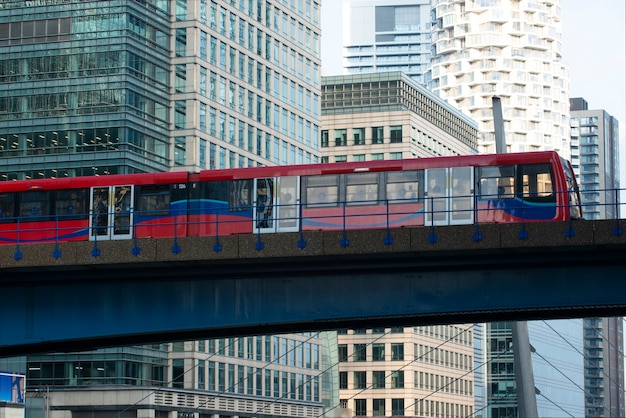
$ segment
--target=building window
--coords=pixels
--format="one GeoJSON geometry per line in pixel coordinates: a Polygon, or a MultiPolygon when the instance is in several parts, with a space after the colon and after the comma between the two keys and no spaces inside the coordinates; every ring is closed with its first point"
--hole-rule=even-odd
{"type": "Polygon", "coordinates": [[[390,158],[388,159],[393,160],[402,159],[402,152],[391,152],[390,154],[390,158]]]}
{"type": "Polygon", "coordinates": [[[377,160],[383,160],[384,158],[384,154],[382,153],[373,153],[371,157],[372,161],[377,160]]]}
{"type": "Polygon", "coordinates": [[[372,144],[382,144],[384,141],[384,128],[382,127],[372,127],[372,144]]]}
{"type": "Polygon", "coordinates": [[[392,356],[391,360],[394,361],[404,360],[404,347],[403,343],[392,343],[391,346],[391,350],[392,356]]]}
{"type": "Polygon", "coordinates": [[[348,381],[347,372],[339,372],[339,389],[348,389],[348,381]]]}
{"type": "Polygon", "coordinates": [[[353,132],[354,145],[364,145],[365,143],[365,128],[355,128],[354,127],[353,132]]]}
{"type": "Polygon", "coordinates": [[[373,416],[385,416],[385,399],[373,399],[373,416]]]}
{"type": "Polygon", "coordinates": [[[347,130],[345,129],[339,129],[335,130],[335,146],[347,146],[347,130]]]}
{"type": "Polygon", "coordinates": [[[185,165],[186,155],[186,137],[175,137],[174,157],[174,161],[175,165],[180,166],[185,165]]]}
{"type": "Polygon", "coordinates": [[[372,389],[384,389],[385,387],[385,371],[373,371],[372,374],[372,389]]]}
{"type": "Polygon", "coordinates": [[[338,347],[338,358],[339,362],[346,362],[348,357],[347,352],[347,345],[345,344],[339,344],[338,347]]]}
{"type": "Polygon", "coordinates": [[[329,134],[328,130],[322,130],[321,133],[321,147],[324,148],[328,147],[329,145],[328,138],[329,138],[328,134],[329,134]]]}
{"type": "Polygon", "coordinates": [[[404,410],[404,399],[392,399],[392,416],[404,416],[405,411],[404,410]]]}
{"type": "Polygon", "coordinates": [[[347,156],[345,155],[338,155],[336,156],[335,157],[335,162],[346,162],[347,160],[347,156]]]}
{"type": "Polygon", "coordinates": [[[404,372],[402,371],[393,371],[391,375],[391,388],[395,389],[404,388],[404,372]]]}
{"type": "Polygon", "coordinates": [[[354,389],[365,389],[367,388],[366,377],[366,372],[364,371],[355,371],[353,376],[354,378],[354,389]]]}
{"type": "Polygon", "coordinates": [[[385,359],[385,355],[384,350],[385,344],[383,343],[376,343],[372,345],[372,361],[384,361],[385,359]]]}
{"type": "Polygon", "coordinates": [[[354,410],[355,416],[365,416],[366,414],[366,399],[355,399],[354,402],[354,410]]]}
{"type": "Polygon", "coordinates": [[[402,127],[401,125],[399,126],[391,126],[390,129],[390,142],[393,143],[401,143],[402,141],[402,127]]]}
{"type": "Polygon", "coordinates": [[[366,344],[354,344],[354,348],[353,361],[357,362],[358,361],[366,361],[366,344]]]}
{"type": "Polygon", "coordinates": [[[365,160],[365,154],[356,154],[354,155],[353,156],[353,161],[358,162],[366,161],[365,160]]]}

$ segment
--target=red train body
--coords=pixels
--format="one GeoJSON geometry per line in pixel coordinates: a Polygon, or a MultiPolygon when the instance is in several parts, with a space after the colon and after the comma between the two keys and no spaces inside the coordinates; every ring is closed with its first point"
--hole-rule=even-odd
{"type": "Polygon", "coordinates": [[[19,244],[85,240],[104,240],[155,237],[210,236],[235,234],[378,228],[397,228],[406,226],[555,221],[582,217],[577,185],[570,164],[555,152],[527,153],[428,158],[400,160],[268,167],[202,171],[198,173],[176,172],[15,181],[0,183],[0,244],[19,244]]]}

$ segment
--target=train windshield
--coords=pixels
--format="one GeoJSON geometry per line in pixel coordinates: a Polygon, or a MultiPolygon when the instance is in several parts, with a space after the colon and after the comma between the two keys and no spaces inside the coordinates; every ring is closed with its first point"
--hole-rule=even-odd
{"type": "Polygon", "coordinates": [[[567,160],[561,158],[561,162],[566,178],[569,198],[570,218],[573,219],[582,219],[583,216],[582,213],[579,190],[571,165],[567,160]]]}

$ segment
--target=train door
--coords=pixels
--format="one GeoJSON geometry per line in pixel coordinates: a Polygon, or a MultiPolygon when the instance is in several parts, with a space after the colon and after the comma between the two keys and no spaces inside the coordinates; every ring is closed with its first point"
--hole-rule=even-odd
{"type": "Polygon", "coordinates": [[[291,176],[292,177],[268,178],[260,178],[255,180],[254,185],[254,200],[253,204],[255,208],[253,218],[254,225],[253,232],[295,232],[299,230],[299,200],[300,186],[299,177],[291,176]]]}
{"type": "Polygon", "coordinates": [[[426,192],[425,225],[451,225],[472,224],[474,220],[473,175],[473,167],[454,167],[448,168],[427,169],[425,174],[426,192]]]}
{"type": "Polygon", "coordinates": [[[101,239],[107,240],[122,239],[128,239],[132,238],[132,230],[133,216],[132,207],[134,188],[130,185],[125,186],[113,186],[93,187],[90,192],[90,240],[101,239]]]}

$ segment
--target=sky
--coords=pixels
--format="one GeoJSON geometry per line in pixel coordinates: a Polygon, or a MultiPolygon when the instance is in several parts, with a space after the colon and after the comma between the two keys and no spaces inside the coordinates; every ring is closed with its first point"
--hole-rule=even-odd
{"type": "MultiPolygon", "coordinates": [[[[570,97],[583,97],[588,103],[590,109],[603,109],[618,119],[620,127],[621,161],[624,168],[626,161],[626,59],[626,16],[624,0],[599,0],[592,2],[588,0],[561,0],[562,44],[563,61],[570,69],[570,97]]],[[[341,11],[342,0],[323,0],[321,10],[322,36],[321,43],[322,65],[322,75],[337,75],[342,73],[341,11]]],[[[626,178],[626,170],[621,170],[622,179],[626,178]]]]}

